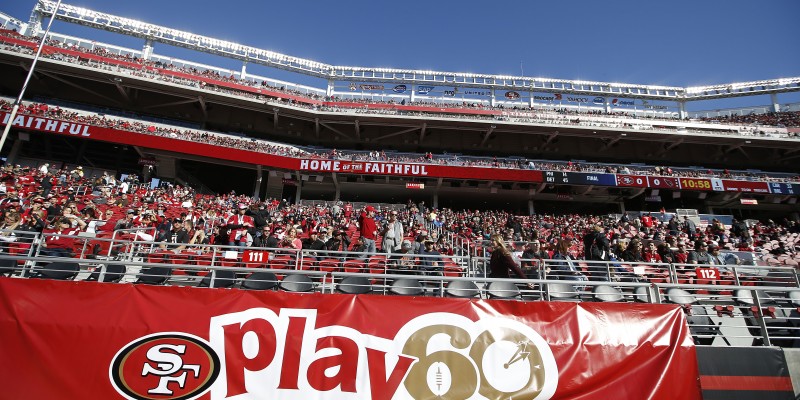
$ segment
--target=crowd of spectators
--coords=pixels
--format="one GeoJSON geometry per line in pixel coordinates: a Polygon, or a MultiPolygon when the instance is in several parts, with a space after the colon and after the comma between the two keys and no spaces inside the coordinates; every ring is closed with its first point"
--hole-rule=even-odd
{"type": "MultiPolygon", "coordinates": [[[[49,105],[45,103],[24,103],[20,108],[20,113],[114,129],[215,145],[289,157],[308,158],[335,159],[353,161],[376,161],[432,164],[454,166],[525,169],[596,173],[611,173],[687,177],[705,177],[786,182],[800,180],[800,177],[784,174],[772,174],[764,172],[700,169],[663,166],[654,166],[607,164],[583,162],[530,160],[519,158],[461,156],[448,154],[418,153],[388,153],[384,151],[320,150],[306,150],[299,147],[251,138],[191,129],[96,113],[84,112],[49,105]]],[[[0,99],[0,111],[10,111],[13,105],[8,100],[0,99]]]]}
{"type": "Polygon", "coordinates": [[[0,172],[0,210],[4,215],[0,228],[0,244],[4,248],[23,237],[25,232],[47,234],[42,254],[68,256],[74,252],[67,238],[81,233],[108,238],[116,230],[136,231],[136,239],[155,242],[164,250],[180,252],[188,245],[205,244],[350,252],[355,256],[365,256],[377,251],[450,256],[481,255],[492,235],[500,235],[507,241],[521,247],[521,258],[560,258],[613,260],[630,262],[723,264],[727,262],[715,250],[755,252],[768,257],[782,257],[786,264],[797,265],[800,227],[795,221],[733,221],[728,227],[715,218],[704,225],[666,212],[613,215],[517,215],[501,210],[458,210],[434,208],[422,202],[378,208],[346,202],[291,204],[279,199],[256,200],[234,192],[215,195],[202,195],[187,187],[171,186],[152,188],[142,184],[137,176],[131,175],[122,180],[109,173],[87,176],[81,166],[70,167],[44,164],[37,167],[4,166],[0,172]]]}
{"type": "MultiPolygon", "coordinates": [[[[567,123],[580,125],[644,129],[656,129],[651,125],[636,125],[629,123],[613,123],[571,117],[575,116],[596,117],[610,117],[630,119],[677,121],[679,116],[660,115],[617,110],[611,111],[592,109],[579,110],[555,107],[532,107],[523,103],[508,105],[499,104],[495,106],[479,101],[400,101],[351,96],[344,98],[340,96],[324,96],[318,93],[306,92],[249,78],[238,78],[234,72],[227,74],[217,70],[201,69],[191,66],[180,66],[160,61],[148,60],[126,53],[117,54],[97,45],[87,48],[51,39],[46,43],[54,47],[78,51],[112,60],[117,60],[136,65],[136,69],[122,65],[115,66],[140,76],[144,76],[261,100],[271,99],[285,102],[294,106],[326,111],[352,110],[359,113],[402,114],[425,117],[467,118],[489,120],[511,120],[519,122],[548,123],[567,123]],[[370,108],[369,105],[405,105],[439,109],[446,108],[452,110],[492,110],[502,112],[498,115],[486,115],[450,114],[439,111],[433,112],[422,110],[406,111],[395,108],[370,108]],[[176,72],[212,81],[187,79],[182,76],[171,75],[167,72],[176,72]],[[264,90],[293,96],[289,98],[266,96],[264,90]],[[245,90],[218,85],[212,82],[236,84],[249,89],[245,90]]],[[[800,112],[780,112],[774,113],[711,117],[706,117],[691,121],[700,122],[712,122],[732,125],[730,133],[753,134],[759,131],[751,127],[800,127],[800,112]],[[748,125],[743,127],[734,125],[748,125]]],[[[45,52],[43,56],[62,60],[68,55],[56,52],[45,52]]],[[[12,31],[0,31],[0,36],[10,36],[31,40],[12,31]]],[[[78,62],[85,65],[94,65],[90,60],[77,58],[78,62]]],[[[26,51],[25,47],[11,46],[18,51],[26,51]]],[[[109,63],[101,62],[103,67],[109,67],[109,63]]],[[[783,134],[793,138],[793,132],[783,134]]],[[[713,131],[696,130],[705,134],[713,131]]],[[[663,125],[658,129],[668,129],[663,125]]]]}

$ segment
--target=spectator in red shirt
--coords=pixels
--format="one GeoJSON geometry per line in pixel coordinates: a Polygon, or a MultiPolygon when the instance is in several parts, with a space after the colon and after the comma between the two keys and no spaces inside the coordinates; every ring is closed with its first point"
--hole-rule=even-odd
{"type": "Polygon", "coordinates": [[[40,249],[40,254],[48,256],[63,257],[72,257],[72,249],[76,237],[81,229],[71,227],[71,222],[67,217],[63,217],[56,220],[54,228],[44,230],[45,238],[44,247],[40,249]]]}
{"type": "Polygon", "coordinates": [[[366,206],[363,212],[360,214],[358,222],[359,222],[360,236],[364,238],[364,242],[367,254],[374,254],[376,251],[375,241],[377,237],[377,225],[374,219],[375,213],[375,208],[371,206],[366,206]]]}
{"type": "Polygon", "coordinates": [[[252,238],[248,232],[248,230],[254,228],[255,224],[253,218],[244,214],[247,212],[248,206],[242,203],[238,206],[239,213],[228,218],[226,224],[230,231],[229,236],[229,246],[233,246],[237,245],[241,247],[246,247],[248,243],[252,243],[252,238]]]}

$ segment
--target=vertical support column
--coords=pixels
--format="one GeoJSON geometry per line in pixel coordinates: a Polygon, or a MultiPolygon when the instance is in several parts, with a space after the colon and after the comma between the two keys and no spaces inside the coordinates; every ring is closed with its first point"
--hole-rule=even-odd
{"type": "Polygon", "coordinates": [[[335,173],[331,173],[332,179],[335,189],[334,201],[339,201],[341,192],[337,174],[335,173]]]}
{"type": "Polygon", "coordinates": [[[24,32],[20,32],[21,34],[34,37],[39,35],[38,34],[42,29],[42,25],[41,27],[43,16],[39,12],[33,11],[28,22],[27,28],[24,32]]]}
{"type": "Polygon", "coordinates": [[[494,88],[493,87],[490,91],[491,95],[490,96],[490,103],[491,107],[495,107],[496,105],[496,92],[494,88]]]}
{"type": "Polygon", "coordinates": [[[247,61],[243,61],[240,75],[240,79],[244,80],[245,79],[247,78],[247,61]]]}
{"type": "Polygon", "coordinates": [[[333,95],[334,89],[334,81],[332,80],[328,80],[328,82],[326,90],[326,96],[330,97],[333,95]]]}
{"type": "Polygon", "coordinates": [[[410,92],[409,96],[410,100],[412,103],[415,101],[416,89],[416,84],[411,84],[410,87],[410,92]]]}
{"type": "Polygon", "coordinates": [[[22,139],[21,141],[19,137],[14,142],[8,155],[6,163],[7,165],[11,165],[16,163],[16,159],[22,145],[22,139]]]}
{"type": "Polygon", "coordinates": [[[619,204],[619,209],[621,214],[624,214],[626,211],[626,209],[624,201],[620,201],[619,204]]]}
{"type": "Polygon", "coordinates": [[[604,101],[605,109],[606,113],[611,113],[611,103],[608,96],[606,96],[605,98],[604,96],[604,101]]]}
{"type": "Polygon", "coordinates": [[[82,160],[84,156],[88,142],[87,140],[82,140],[79,146],[77,154],[74,162],[77,164],[83,164],[82,160]]]}
{"type": "Polygon", "coordinates": [[[534,215],[535,213],[534,203],[532,199],[529,199],[528,202],[528,209],[529,215],[534,215]]]}
{"type": "Polygon", "coordinates": [[[685,101],[680,101],[679,103],[678,101],[679,113],[680,119],[685,119],[689,116],[688,115],[686,111],[686,105],[685,101]]]}
{"type": "Polygon", "coordinates": [[[771,93],[770,96],[771,101],[773,110],[773,112],[780,112],[780,105],[778,101],[777,94],[775,93],[771,93]]]}
{"type": "Polygon", "coordinates": [[[257,173],[254,192],[252,198],[256,200],[260,200],[260,194],[263,175],[263,168],[261,165],[257,165],[256,171],[257,173]]]}
{"type": "Polygon", "coordinates": [[[295,198],[294,204],[300,204],[301,197],[302,191],[302,176],[300,172],[297,172],[297,182],[295,198]]]}
{"type": "Polygon", "coordinates": [[[142,58],[146,60],[149,60],[152,54],[153,50],[153,41],[150,39],[146,39],[143,47],[142,54],[142,58]]]}
{"type": "Polygon", "coordinates": [[[438,193],[434,193],[433,195],[432,202],[432,207],[437,209],[439,208],[439,204],[438,203],[439,197],[438,193]]]}
{"type": "Polygon", "coordinates": [[[529,94],[529,106],[532,110],[534,106],[534,96],[535,96],[533,91],[530,91],[529,94]]]}

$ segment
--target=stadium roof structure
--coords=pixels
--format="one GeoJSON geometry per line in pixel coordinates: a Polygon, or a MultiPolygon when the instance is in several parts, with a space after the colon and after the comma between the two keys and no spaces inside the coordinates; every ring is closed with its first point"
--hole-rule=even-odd
{"type": "MultiPolygon", "coordinates": [[[[390,82],[428,85],[432,84],[463,87],[560,93],[595,96],[621,96],[638,99],[683,102],[791,92],[800,92],[800,77],[794,77],[704,86],[680,87],[530,77],[422,70],[333,65],[309,59],[297,57],[131,19],[62,3],[54,17],[60,20],[144,39],[151,46],[156,42],[281,69],[331,81],[390,82]]],[[[37,35],[42,18],[52,15],[56,2],[48,0],[40,0],[33,9],[28,34],[37,35]]]]}

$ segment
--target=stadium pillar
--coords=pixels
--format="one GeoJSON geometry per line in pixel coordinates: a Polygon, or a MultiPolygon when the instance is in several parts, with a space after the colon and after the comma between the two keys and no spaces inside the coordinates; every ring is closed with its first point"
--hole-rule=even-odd
{"type": "Polygon", "coordinates": [[[679,115],[681,119],[683,119],[687,118],[686,105],[686,103],[682,101],[680,102],[678,102],[679,111],[679,115]]]}
{"type": "Polygon", "coordinates": [[[771,93],[770,96],[771,101],[773,110],[773,112],[780,112],[780,105],[778,101],[777,94],[775,93],[771,93]]]}
{"type": "Polygon", "coordinates": [[[608,97],[606,97],[604,101],[605,109],[606,113],[611,113],[611,104],[608,97]]]}
{"type": "Polygon", "coordinates": [[[302,176],[298,171],[297,176],[297,180],[296,193],[295,197],[294,204],[299,204],[301,199],[302,187],[303,179],[302,181],[302,176]]]}
{"type": "Polygon", "coordinates": [[[491,92],[490,97],[490,105],[493,107],[497,106],[496,105],[496,93],[494,88],[492,88],[490,92],[491,92]]]}
{"type": "Polygon", "coordinates": [[[22,140],[19,139],[15,140],[7,157],[6,165],[16,164],[16,159],[22,144],[22,140]]]}
{"type": "Polygon", "coordinates": [[[253,197],[253,199],[260,200],[260,196],[261,186],[263,175],[263,169],[261,165],[257,165],[256,171],[257,173],[254,192],[253,197]]]}
{"type": "Polygon", "coordinates": [[[334,87],[334,81],[332,80],[328,80],[327,88],[326,91],[326,95],[329,97],[333,95],[334,87]]]}
{"type": "Polygon", "coordinates": [[[247,63],[245,60],[242,64],[240,79],[244,80],[247,76],[246,68],[247,70],[247,63]]]}
{"type": "Polygon", "coordinates": [[[416,85],[412,84],[410,88],[410,101],[412,102],[416,101],[415,100],[416,85]]]}
{"type": "Polygon", "coordinates": [[[153,50],[153,41],[150,39],[146,39],[143,47],[142,54],[142,58],[146,60],[149,60],[152,54],[153,50]]]}
{"type": "Polygon", "coordinates": [[[33,37],[38,35],[39,31],[41,31],[41,24],[43,19],[43,15],[37,11],[33,11],[28,22],[28,25],[25,32],[21,32],[21,34],[33,37]]]}
{"type": "Polygon", "coordinates": [[[535,213],[534,203],[532,199],[528,200],[528,211],[529,215],[534,215],[535,213]]]}
{"type": "Polygon", "coordinates": [[[341,195],[340,187],[338,182],[338,178],[336,173],[331,173],[332,179],[335,189],[334,201],[336,201],[340,200],[340,193],[341,195]]]}
{"type": "Polygon", "coordinates": [[[432,202],[432,207],[436,209],[440,208],[439,207],[438,202],[439,198],[438,193],[434,193],[433,195],[432,202]]]}
{"type": "Polygon", "coordinates": [[[621,214],[624,214],[626,211],[626,209],[624,201],[620,201],[619,204],[619,210],[621,214]]]}

